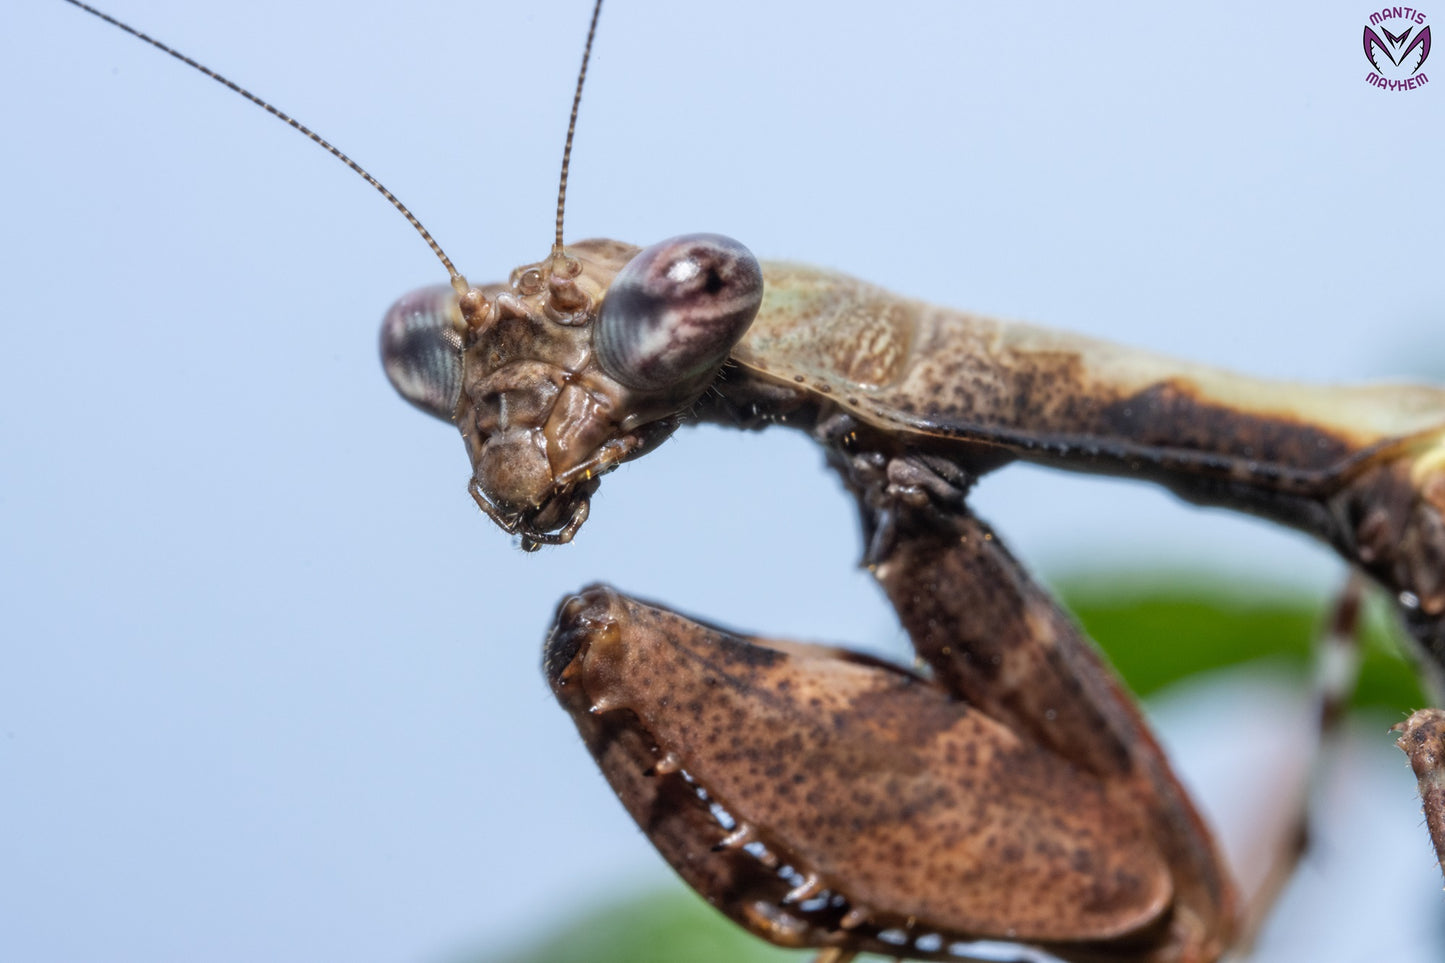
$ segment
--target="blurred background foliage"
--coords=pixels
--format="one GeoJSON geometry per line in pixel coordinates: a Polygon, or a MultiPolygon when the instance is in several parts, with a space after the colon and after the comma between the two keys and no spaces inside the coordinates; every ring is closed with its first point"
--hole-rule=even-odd
{"type": "MultiPolygon", "coordinates": [[[[1293,669],[1307,685],[1315,640],[1329,617],[1334,600],[1229,582],[1220,576],[1156,575],[1075,580],[1061,586],[1060,594],[1092,638],[1098,642],[1135,694],[1145,699],[1168,685],[1203,672],[1260,661],[1293,669]]],[[[1353,707],[1386,709],[1392,713],[1405,713],[1426,704],[1412,665],[1401,653],[1400,630],[1389,607],[1372,590],[1362,620],[1362,661],[1353,707]]]]}
{"type": "MultiPolygon", "coordinates": [[[[1285,670],[1309,686],[1314,641],[1329,617],[1332,600],[1230,582],[1217,575],[1153,573],[1145,575],[1075,577],[1058,587],[1061,596],[1137,695],[1145,699],[1176,682],[1210,671],[1259,662],[1260,669],[1285,670]]],[[[636,963],[750,963],[811,959],[810,953],[779,950],[745,934],[679,883],[675,889],[634,894],[569,920],[531,946],[507,955],[486,954],[467,957],[467,963],[636,963]]],[[[1362,618],[1362,657],[1358,687],[1353,702],[1355,709],[1385,710],[1395,719],[1426,703],[1410,663],[1401,654],[1396,623],[1383,600],[1372,596],[1362,618]]]]}

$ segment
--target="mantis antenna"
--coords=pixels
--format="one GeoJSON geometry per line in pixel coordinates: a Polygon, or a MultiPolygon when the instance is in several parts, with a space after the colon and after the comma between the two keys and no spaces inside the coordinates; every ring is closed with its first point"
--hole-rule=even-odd
{"type": "Polygon", "coordinates": [[[560,172],[554,242],[551,255],[554,260],[564,257],[563,246],[563,229],[565,202],[570,160],[579,108],[594,39],[602,5],[602,0],[595,1],[571,108],[560,172]]]}
{"type": "Polygon", "coordinates": [[[373,187],[397,209],[420,235],[447,270],[453,288],[461,295],[471,287],[438,243],[412,212],[387,188],[371,174],[323,137],[268,102],[203,64],[117,19],[78,0],[66,1],[169,55],[233,91],[298,131],[334,156],[373,187]]]}
{"type": "MultiPolygon", "coordinates": [[[[79,0],[65,1],[167,54],[231,90],[298,131],[334,156],[380,193],[413,227],[444,266],[457,293],[464,296],[470,289],[470,285],[431,234],[403,202],[364,168],[327,140],[283,111],[228,78],[162,42],[79,0]]],[[[551,252],[554,259],[563,257],[563,220],[569,164],[581,96],[603,0],[596,0],[593,11],[572,103],[561,168],[557,207],[555,241],[551,252]]]]}

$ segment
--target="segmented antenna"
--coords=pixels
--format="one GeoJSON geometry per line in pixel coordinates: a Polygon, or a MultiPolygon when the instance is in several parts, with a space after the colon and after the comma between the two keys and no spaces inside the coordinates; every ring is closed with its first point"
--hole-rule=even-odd
{"type": "Polygon", "coordinates": [[[589,61],[603,0],[596,0],[587,36],[573,99],[562,160],[559,184],[554,243],[552,249],[552,258],[559,258],[563,256],[563,226],[565,201],[571,153],[580,103],[589,61]]]}
{"type": "MultiPolygon", "coordinates": [[[[78,0],[66,1],[169,55],[226,87],[303,134],[338,159],[386,198],[409,222],[439,259],[449,274],[453,288],[460,294],[465,294],[470,286],[437,242],[414,214],[386,187],[357,163],[325,139],[287,114],[224,76],[148,35],[78,0]]],[[[573,116],[575,122],[576,106],[574,101],[573,116]]],[[[568,144],[570,149],[571,135],[569,131],[568,144]]],[[[594,11],[593,28],[596,23],[596,15],[594,11]]],[[[560,234],[560,214],[559,210],[559,238],[560,234]]]]}

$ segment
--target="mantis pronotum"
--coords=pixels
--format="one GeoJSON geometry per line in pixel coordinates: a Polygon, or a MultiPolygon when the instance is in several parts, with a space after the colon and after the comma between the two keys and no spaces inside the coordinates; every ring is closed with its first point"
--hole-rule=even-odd
{"type": "MultiPolygon", "coordinates": [[[[553,599],[596,573],[688,608],[791,635],[857,639],[860,622],[890,631],[879,609],[839,610],[856,547],[836,504],[813,509],[818,529],[784,527],[827,482],[753,477],[736,459],[777,445],[809,473],[817,458],[786,439],[678,438],[663,467],[637,467],[571,551],[522,565],[446,493],[458,469],[454,440],[437,431],[432,455],[408,449],[417,427],[370,376],[370,321],[401,288],[432,276],[422,253],[321,162],[289,162],[258,121],[106,33],[76,26],[66,10],[5,38],[25,45],[5,60],[55,84],[74,71],[83,92],[36,99],[64,128],[20,144],[22,184],[14,224],[15,317],[83,319],[86,350],[56,350],[52,323],[8,325],[22,369],[7,382],[11,415],[16,486],[16,611],[29,639],[50,640],[35,679],[10,705],[102,709],[90,732],[130,719],[126,745],[163,745],[178,719],[238,756],[214,763],[215,793],[196,788],[163,751],[121,757],[211,821],[272,826],[242,849],[294,826],[300,865],[324,881],[346,834],[313,836],[286,815],[234,801],[230,777],[295,786],[308,825],[337,808],[332,780],[305,776],[315,755],[340,756],[369,799],[439,780],[438,772],[357,750],[367,732],[395,733],[406,710],[377,715],[376,700],[410,677],[419,701],[458,707],[404,742],[455,750],[458,732],[484,733],[503,694],[532,677],[533,643],[553,599]],[[761,503],[779,507],[761,526],[788,551],[749,560],[747,578],[702,585],[615,555],[623,535],[673,557],[699,540],[713,558],[764,544],[746,525],[683,532],[662,498],[685,484],[695,497],[699,462],[709,463],[720,517],[761,503]],[[107,678],[139,663],[143,675],[195,696],[132,698],[130,687],[81,699],[60,667],[83,663],[107,678]],[[171,248],[133,233],[179,197],[190,179],[204,191],[199,219],[168,228],[171,248]],[[482,573],[495,596],[479,646],[476,608],[438,603],[438,584],[477,592],[482,573]],[[367,626],[337,624],[359,599],[404,596],[415,579],[411,611],[361,607],[367,626]],[[279,698],[286,739],[257,732],[255,703],[279,698]],[[374,670],[339,688],[370,693],[334,710],[318,702],[342,674],[374,670]],[[291,748],[313,718],[334,719],[333,742],[291,748]],[[104,308],[57,308],[80,289],[105,292],[104,308]],[[237,187],[214,167],[217,155],[244,159],[237,187]],[[394,524],[398,544],[374,545],[370,530],[394,524]],[[195,338],[224,331],[225,355],[195,338]],[[92,605],[111,617],[87,624],[76,610],[92,605]],[[143,95],[124,88],[133,73],[149,77],[143,95]],[[219,672],[197,650],[236,659],[219,672]],[[798,585],[799,569],[817,570],[817,588],[798,585]],[[382,668],[398,636],[413,641],[382,668]],[[246,228],[263,200],[277,208],[246,228]],[[193,308],[222,290],[227,304],[193,308]],[[317,569],[345,576],[329,589],[317,569]],[[123,183],[97,180],[132,166],[123,183]]],[[[1089,14],[1060,11],[1025,25],[1001,12],[929,10],[870,27],[867,47],[847,47],[856,16],[825,25],[777,22],[777,9],[738,14],[738,25],[655,23],[666,42],[642,36],[641,11],[609,11],[575,178],[571,233],[651,238],[701,226],[743,237],[758,251],[828,263],[907,293],[1264,371],[1352,379],[1399,369],[1377,344],[1424,357],[1425,332],[1385,333],[1384,320],[1430,318],[1435,246],[1407,219],[1396,236],[1349,197],[1389,197],[1380,170],[1419,172],[1402,190],[1428,194],[1439,142],[1377,147],[1354,122],[1432,137],[1417,105],[1356,84],[1354,30],[1251,13],[1220,11],[1156,56],[1089,14]],[[708,118],[636,110],[711,55],[720,82],[757,43],[771,44],[749,72],[790,59],[807,83],[769,72],[764,95],[739,95],[734,80],[710,89],[708,118]],[[899,63],[948,64],[941,74],[907,74],[899,63]],[[859,78],[880,49],[906,51],[859,78]],[[1023,35],[1038,46],[1023,55],[999,39],[1023,35]],[[745,129],[761,148],[717,143],[745,129]],[[1282,63],[1277,37],[1298,39],[1282,63]],[[1345,158],[1320,175],[1318,157],[1345,158]]],[[[350,4],[316,34],[258,6],[208,34],[187,35],[195,13],[146,13],[156,31],[272,93],[391,177],[441,234],[463,244],[470,271],[485,278],[527,258],[545,240],[555,149],[583,11],[556,16],[554,44],[525,11],[495,11],[457,37],[454,59],[488,52],[442,81],[464,92],[429,121],[427,97],[393,95],[417,133],[399,134],[391,120],[358,139],[284,65],[317,56],[340,18],[366,32],[367,11],[350,4]],[[246,40],[258,52],[279,32],[296,37],[297,53],[232,54],[217,47],[250,23],[283,23],[246,40]]],[[[1144,519],[1136,536],[1077,507],[1096,489],[1048,483],[984,493],[983,509],[1027,555],[1121,543],[1150,558],[1149,529],[1183,514],[1162,499],[1122,496],[1144,519]],[[1039,491],[1074,505],[1034,520],[1039,491]],[[1066,525],[1075,533],[1056,550],[1032,539],[1066,525]]],[[[478,816],[485,769],[531,780],[537,753],[478,737],[466,755],[478,781],[445,820],[495,859],[493,827],[609,802],[517,788],[527,804],[478,816]]],[[[407,39],[387,16],[374,55],[338,51],[327,71],[351,79],[333,99],[375,123],[395,82],[379,65],[410,49],[439,64],[437,28],[407,39]]],[[[427,932],[468,933],[481,915],[551,900],[547,881],[519,898],[537,857],[517,851],[494,898],[461,887],[427,932]]],[[[1215,544],[1229,563],[1290,540],[1212,517],[1163,543],[1215,544]]],[[[122,845],[183,817],[113,815],[62,808],[62,826],[105,826],[113,863],[131,861],[122,845]]],[[[356,834],[392,853],[430,849],[399,835],[381,805],[356,834]]],[[[505,716],[566,746],[553,708],[534,695],[505,716]]],[[[48,756],[113,751],[55,732],[48,756]]],[[[561,848],[614,856],[589,825],[561,848]]],[[[458,855],[453,871],[472,885],[473,858],[458,855]]],[[[285,909],[256,908],[262,923],[286,921],[285,909]]],[[[444,759],[441,782],[463,779],[444,759]]]]}

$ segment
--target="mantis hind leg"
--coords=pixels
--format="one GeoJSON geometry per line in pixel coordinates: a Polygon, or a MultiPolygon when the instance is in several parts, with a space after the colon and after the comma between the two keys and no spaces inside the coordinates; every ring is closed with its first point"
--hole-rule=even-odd
{"type": "Polygon", "coordinates": [[[1431,708],[1417,711],[1407,720],[1396,725],[1392,730],[1400,733],[1397,744],[1407,755],[1418,782],[1424,815],[1442,872],[1445,872],[1445,710],[1431,708]]]}
{"type": "Polygon", "coordinates": [[[1236,950],[1245,956],[1261,931],[1273,907],[1289,883],[1310,845],[1311,802],[1335,754],[1335,747],[1341,734],[1340,727],[1356,688],[1360,658],[1361,609],[1366,582],[1360,572],[1352,571],[1338,594],[1331,612],[1316,641],[1314,697],[1318,726],[1306,776],[1296,788],[1289,815],[1270,834],[1263,848],[1262,864],[1241,875],[1255,882],[1246,894],[1244,921],[1236,950]]]}

